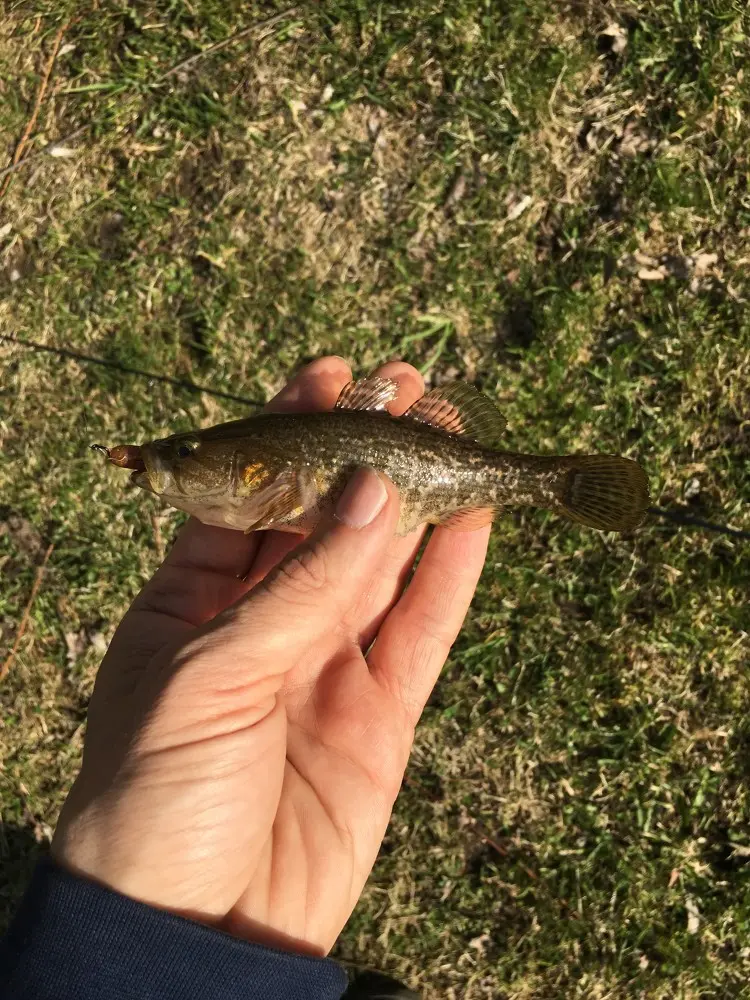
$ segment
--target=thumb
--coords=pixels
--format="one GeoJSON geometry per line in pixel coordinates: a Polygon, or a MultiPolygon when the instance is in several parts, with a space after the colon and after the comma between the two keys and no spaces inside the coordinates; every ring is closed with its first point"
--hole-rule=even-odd
{"type": "Polygon", "coordinates": [[[223,641],[240,657],[261,660],[271,673],[286,672],[318,640],[334,632],[349,608],[354,605],[366,589],[394,533],[398,517],[398,493],[390,480],[369,468],[360,468],[350,479],[329,518],[243,599],[216,619],[211,630],[221,628],[223,641]]]}

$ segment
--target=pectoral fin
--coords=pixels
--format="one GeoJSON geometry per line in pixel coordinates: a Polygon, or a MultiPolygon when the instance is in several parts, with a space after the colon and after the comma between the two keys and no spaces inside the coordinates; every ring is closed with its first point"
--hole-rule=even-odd
{"type": "Polygon", "coordinates": [[[278,524],[283,524],[298,518],[314,503],[315,495],[310,476],[306,469],[298,470],[290,468],[279,473],[270,483],[259,488],[243,505],[243,514],[247,519],[246,533],[271,528],[278,524]]]}

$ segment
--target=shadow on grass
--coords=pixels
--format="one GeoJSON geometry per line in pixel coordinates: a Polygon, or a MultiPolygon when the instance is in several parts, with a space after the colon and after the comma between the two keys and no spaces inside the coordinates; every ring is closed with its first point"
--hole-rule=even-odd
{"type": "Polygon", "coordinates": [[[36,863],[47,853],[48,845],[38,842],[31,827],[18,826],[11,823],[0,823],[0,934],[4,933],[12,918],[29,881],[36,863]]]}

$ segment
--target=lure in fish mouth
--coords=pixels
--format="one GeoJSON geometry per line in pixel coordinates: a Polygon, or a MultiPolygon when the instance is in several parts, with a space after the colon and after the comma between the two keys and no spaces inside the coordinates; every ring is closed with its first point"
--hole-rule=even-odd
{"type": "Polygon", "coordinates": [[[618,456],[540,456],[517,454],[501,450],[505,421],[491,400],[467,383],[455,382],[429,391],[401,417],[391,416],[386,405],[397,397],[399,383],[375,375],[344,386],[333,411],[304,414],[260,414],[245,419],[137,445],[123,445],[103,450],[112,464],[131,470],[131,482],[206,523],[248,531],[271,528],[298,532],[310,529],[337,499],[355,468],[367,465],[389,476],[400,492],[399,534],[406,534],[422,523],[440,524],[456,530],[470,530],[489,523],[506,508],[522,505],[551,509],[576,522],[600,530],[629,531],[641,524],[650,502],[647,477],[639,464],[618,456]]]}
{"type": "MultiPolygon", "coordinates": [[[[143,489],[158,495],[167,495],[180,488],[175,481],[175,469],[171,460],[170,448],[165,447],[166,442],[160,441],[141,446],[135,445],[117,446],[111,449],[98,445],[92,445],[93,449],[103,452],[111,463],[119,467],[133,470],[129,480],[143,489]]],[[[177,458],[184,457],[189,453],[184,444],[176,446],[175,453],[177,458]]]]}

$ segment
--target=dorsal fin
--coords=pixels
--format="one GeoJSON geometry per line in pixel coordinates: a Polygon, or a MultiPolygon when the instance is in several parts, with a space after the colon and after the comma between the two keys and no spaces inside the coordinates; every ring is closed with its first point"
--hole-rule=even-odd
{"type": "Polygon", "coordinates": [[[399,383],[394,380],[374,375],[370,375],[358,381],[351,381],[344,386],[339,395],[334,409],[366,410],[385,411],[387,403],[395,399],[399,389],[399,383]]]}
{"type": "Polygon", "coordinates": [[[403,416],[438,427],[450,433],[468,437],[488,448],[498,448],[506,424],[505,420],[491,400],[469,383],[453,382],[431,390],[414,403],[403,416]]]}

